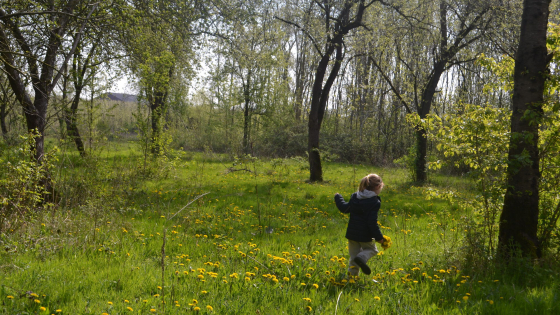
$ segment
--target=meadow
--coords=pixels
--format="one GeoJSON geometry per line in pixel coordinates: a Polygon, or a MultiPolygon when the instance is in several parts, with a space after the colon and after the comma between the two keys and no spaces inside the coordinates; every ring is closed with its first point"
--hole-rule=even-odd
{"type": "MultiPolygon", "coordinates": [[[[426,200],[422,187],[411,186],[406,170],[325,162],[325,183],[309,184],[307,160],[302,158],[276,159],[237,158],[205,152],[176,151],[164,159],[145,161],[134,145],[114,142],[103,151],[84,160],[72,152],[61,151],[55,175],[62,196],[61,205],[53,210],[38,212],[14,232],[1,234],[0,271],[0,314],[431,314],[560,314],[560,277],[557,269],[545,264],[525,267],[521,264],[514,266],[469,265],[464,258],[466,227],[464,218],[471,215],[444,201],[426,200]],[[347,200],[356,189],[360,178],[369,173],[378,173],[385,182],[379,219],[382,232],[392,238],[393,246],[369,260],[372,275],[352,278],[347,275],[347,241],[344,237],[348,217],[338,211],[333,201],[334,193],[341,193],[347,200]]],[[[450,185],[465,191],[472,191],[468,179],[434,175],[430,184],[438,186],[450,185]]]]}

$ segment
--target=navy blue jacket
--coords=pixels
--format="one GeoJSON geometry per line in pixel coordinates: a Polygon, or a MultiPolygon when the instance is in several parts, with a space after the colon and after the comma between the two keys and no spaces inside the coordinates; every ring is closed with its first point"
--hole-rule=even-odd
{"type": "Polygon", "coordinates": [[[379,241],[383,239],[383,235],[381,232],[377,222],[379,209],[381,204],[381,198],[377,196],[365,199],[358,199],[355,192],[350,198],[349,202],[345,202],[343,197],[339,194],[336,194],[334,198],[338,209],[344,213],[350,213],[350,216],[346,233],[346,237],[347,239],[359,242],[369,242],[373,239],[379,241]]]}

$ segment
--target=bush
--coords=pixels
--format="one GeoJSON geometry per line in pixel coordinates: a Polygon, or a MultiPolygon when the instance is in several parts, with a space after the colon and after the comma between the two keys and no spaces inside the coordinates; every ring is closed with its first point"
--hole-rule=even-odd
{"type": "Polygon", "coordinates": [[[16,230],[20,225],[27,221],[37,211],[38,206],[45,207],[53,206],[44,202],[44,198],[48,193],[45,188],[45,180],[50,178],[49,171],[53,157],[51,153],[45,155],[40,163],[33,158],[35,149],[35,138],[39,136],[38,132],[34,132],[22,137],[23,140],[20,145],[11,150],[5,150],[6,154],[0,157],[0,163],[3,167],[2,171],[3,177],[0,178],[0,232],[16,230]]]}

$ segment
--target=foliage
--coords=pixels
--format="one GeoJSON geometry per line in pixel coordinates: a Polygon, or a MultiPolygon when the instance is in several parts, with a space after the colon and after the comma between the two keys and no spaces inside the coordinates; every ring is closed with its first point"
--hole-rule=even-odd
{"type": "Polygon", "coordinates": [[[42,161],[38,162],[32,158],[34,156],[35,138],[41,136],[35,129],[33,132],[21,137],[21,142],[19,146],[5,153],[0,156],[0,165],[2,165],[2,175],[0,178],[0,233],[4,233],[7,231],[13,232],[26,223],[29,219],[35,215],[39,207],[44,208],[49,208],[54,205],[43,202],[45,195],[50,193],[45,190],[44,179],[50,177],[53,165],[57,160],[56,155],[57,149],[55,148],[52,152],[46,153],[42,161]]]}

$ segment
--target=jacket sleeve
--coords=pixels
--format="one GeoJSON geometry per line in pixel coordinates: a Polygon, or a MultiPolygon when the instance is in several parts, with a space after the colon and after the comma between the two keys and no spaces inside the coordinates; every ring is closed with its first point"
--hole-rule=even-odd
{"type": "Polygon", "coordinates": [[[383,235],[377,222],[378,216],[378,210],[375,210],[370,216],[368,224],[369,224],[373,239],[377,241],[381,241],[383,239],[383,235]]]}
{"type": "Polygon", "coordinates": [[[378,215],[380,207],[380,203],[379,203],[369,217],[368,224],[370,228],[370,231],[374,240],[379,241],[383,240],[383,235],[378,224],[378,215]]]}
{"type": "Polygon", "coordinates": [[[336,194],[334,197],[334,198],[336,205],[340,212],[345,213],[349,213],[350,211],[350,205],[349,203],[344,201],[344,199],[340,194],[336,194]]]}

